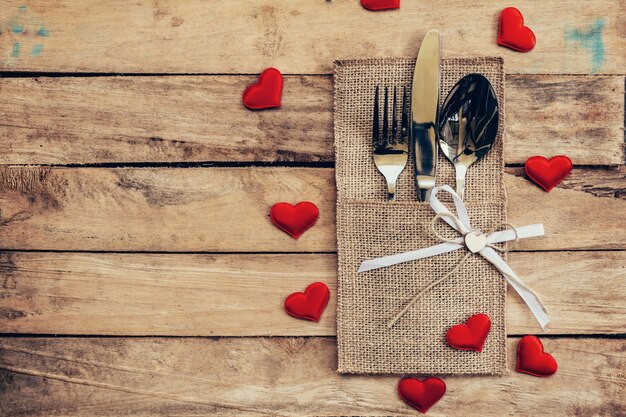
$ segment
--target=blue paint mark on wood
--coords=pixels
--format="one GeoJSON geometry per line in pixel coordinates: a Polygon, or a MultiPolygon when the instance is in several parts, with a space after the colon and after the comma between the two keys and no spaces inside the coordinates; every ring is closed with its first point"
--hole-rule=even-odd
{"type": "Polygon", "coordinates": [[[32,49],[31,54],[31,56],[35,57],[40,55],[43,50],[43,45],[41,44],[35,44],[32,49]]]}
{"type": "Polygon", "coordinates": [[[23,33],[24,31],[24,25],[19,22],[18,19],[22,20],[21,19],[21,15],[23,15],[27,10],[27,6],[18,6],[18,12],[16,16],[12,19],[11,31],[16,34],[23,33]]]}
{"type": "Polygon", "coordinates": [[[12,52],[11,56],[14,57],[18,57],[20,53],[21,46],[19,42],[14,42],[12,46],[12,52]]]}
{"type": "Polygon", "coordinates": [[[43,22],[42,22],[35,16],[31,16],[28,7],[24,5],[18,7],[16,13],[9,19],[0,22],[0,28],[5,28],[18,36],[11,38],[12,45],[11,47],[10,56],[14,58],[18,58],[29,51],[31,57],[37,57],[41,55],[44,49],[45,43],[45,38],[50,36],[50,31],[43,22]]]}
{"type": "Polygon", "coordinates": [[[576,47],[581,46],[588,51],[591,55],[592,72],[595,73],[599,72],[605,60],[605,50],[603,42],[603,31],[606,25],[604,19],[598,18],[591,26],[584,30],[578,28],[565,30],[565,40],[576,43],[576,47]]]}

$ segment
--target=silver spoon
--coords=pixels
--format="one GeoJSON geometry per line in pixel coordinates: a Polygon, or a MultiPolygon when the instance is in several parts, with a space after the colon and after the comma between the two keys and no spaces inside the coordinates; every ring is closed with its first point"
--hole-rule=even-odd
{"type": "Polygon", "coordinates": [[[466,172],[471,165],[488,153],[496,139],[498,129],[499,117],[498,101],[494,90],[489,81],[483,76],[479,74],[470,74],[461,79],[452,89],[443,104],[438,120],[439,144],[446,157],[454,164],[456,172],[456,192],[463,199],[466,172]]]}

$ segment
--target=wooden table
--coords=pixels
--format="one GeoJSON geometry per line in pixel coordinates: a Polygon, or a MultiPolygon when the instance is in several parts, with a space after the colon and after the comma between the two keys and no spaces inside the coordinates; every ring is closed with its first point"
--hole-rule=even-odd
{"type": "MultiPolygon", "coordinates": [[[[525,240],[510,257],[511,266],[544,298],[552,318],[550,332],[541,335],[547,350],[558,359],[559,373],[545,380],[514,372],[502,377],[447,377],[448,393],[428,415],[505,416],[617,416],[626,414],[626,268],[626,179],[624,168],[624,133],[625,3],[621,0],[516,2],[539,40],[532,53],[517,53],[495,45],[497,14],[508,2],[456,0],[403,0],[400,11],[374,13],[363,10],[356,0],[282,0],[26,1],[0,0],[0,306],[0,416],[193,415],[416,415],[395,393],[398,376],[341,376],[336,373],[335,308],[336,275],[332,114],[332,61],[337,58],[368,56],[412,56],[427,29],[441,29],[445,56],[477,54],[504,56],[507,70],[507,185],[510,219],[514,224],[545,223],[547,238],[525,240]],[[273,227],[266,216],[273,202],[313,200],[322,212],[318,224],[296,242],[273,227]],[[281,310],[284,297],[318,279],[328,283],[334,297],[319,324],[295,320],[281,310]],[[252,113],[242,107],[240,93],[268,65],[286,74],[282,109],[252,113]],[[534,154],[568,154],[577,166],[569,177],[548,195],[525,179],[521,165],[534,154]]],[[[513,371],[518,336],[539,331],[528,310],[512,292],[507,307],[510,367],[513,371]]]]}

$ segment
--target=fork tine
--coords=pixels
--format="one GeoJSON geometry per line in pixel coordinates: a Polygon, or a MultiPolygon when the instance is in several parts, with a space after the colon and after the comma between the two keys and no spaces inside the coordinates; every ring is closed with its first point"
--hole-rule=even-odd
{"type": "Polygon", "coordinates": [[[377,169],[385,178],[387,189],[388,200],[395,200],[396,184],[399,176],[405,167],[408,159],[408,136],[409,122],[407,90],[404,86],[403,94],[401,127],[403,136],[399,138],[400,128],[398,121],[399,116],[398,101],[398,87],[393,85],[393,97],[389,97],[389,86],[382,86],[375,87],[373,133],[373,159],[377,169]],[[381,88],[384,88],[384,100],[379,94],[381,88]],[[381,112],[382,114],[382,129],[379,129],[381,122],[381,112]],[[380,110],[380,105],[384,105],[384,109],[380,110]]]}
{"type": "Polygon", "coordinates": [[[394,86],[393,91],[392,112],[392,116],[391,143],[396,143],[397,141],[398,124],[397,123],[397,103],[396,90],[396,86],[394,86]]]}
{"type": "Polygon", "coordinates": [[[373,145],[376,146],[380,144],[379,127],[379,87],[377,86],[375,90],[374,107],[373,116],[373,120],[372,137],[373,145]]]}
{"type": "Polygon", "coordinates": [[[407,139],[408,141],[409,129],[408,103],[407,98],[407,91],[406,86],[403,89],[402,115],[401,126],[401,139],[403,143],[407,139]]]}
{"type": "Polygon", "coordinates": [[[382,135],[383,143],[386,147],[389,143],[389,139],[388,135],[389,133],[388,110],[388,87],[385,87],[384,101],[383,116],[383,122],[382,135]]]}

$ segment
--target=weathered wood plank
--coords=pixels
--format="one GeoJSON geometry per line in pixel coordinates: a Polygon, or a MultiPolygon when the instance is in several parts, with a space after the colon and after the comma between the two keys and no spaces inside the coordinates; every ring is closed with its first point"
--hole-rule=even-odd
{"type": "Polygon", "coordinates": [[[32,246],[72,250],[84,250],[211,251],[257,252],[270,251],[325,251],[334,248],[334,207],[335,189],[332,169],[260,169],[248,168],[166,169],[74,169],[8,168],[0,168],[0,206],[2,210],[0,233],[0,248],[24,248],[32,246]],[[279,201],[292,201],[310,199],[322,209],[316,227],[296,241],[273,226],[268,217],[270,206],[279,201]]]}
{"type": "Polygon", "coordinates": [[[614,171],[603,171],[603,175],[598,175],[598,171],[591,169],[574,169],[570,177],[564,180],[558,187],[547,193],[526,179],[522,168],[511,168],[506,170],[510,175],[504,176],[508,197],[508,219],[517,225],[528,224],[532,217],[532,222],[545,224],[546,238],[540,239],[527,239],[521,242],[518,247],[525,250],[560,249],[606,248],[626,250],[626,236],[623,232],[626,228],[626,171],[621,167],[614,171]],[[597,233],[591,233],[591,229],[595,229],[597,233]],[[593,173],[587,176],[588,171],[593,173]]]}
{"type": "MultiPolygon", "coordinates": [[[[213,336],[317,336],[335,335],[336,287],[336,256],[331,254],[265,255],[168,255],[5,252],[0,255],[0,300],[0,333],[116,335],[213,336]],[[294,320],[283,311],[283,299],[292,292],[301,291],[313,281],[326,282],[331,290],[331,301],[319,323],[294,320]]],[[[626,333],[626,309],[622,296],[626,291],[626,251],[614,252],[517,252],[510,255],[509,263],[542,298],[551,315],[550,332],[558,334],[626,333]]],[[[536,332],[538,328],[527,307],[511,291],[507,305],[507,328],[510,335],[536,332]]]]}
{"type": "Polygon", "coordinates": [[[570,157],[574,164],[598,165],[603,164],[620,165],[624,163],[623,147],[624,143],[624,77],[618,80],[601,77],[588,76],[584,77],[558,76],[512,76],[507,78],[506,101],[506,130],[505,159],[507,163],[525,163],[528,158],[534,155],[542,155],[547,157],[564,154],[570,157]]]}
{"type": "Polygon", "coordinates": [[[16,0],[5,0],[0,11],[0,70],[19,71],[190,73],[255,73],[266,66],[275,66],[289,74],[330,73],[333,59],[340,57],[379,56],[414,56],[424,34],[431,27],[442,31],[444,56],[475,54],[504,55],[511,73],[622,73],[624,68],[624,29],[620,20],[625,4],[619,0],[592,2],[577,0],[565,7],[557,0],[537,2],[523,0],[516,3],[537,35],[537,46],[530,54],[521,54],[498,46],[495,41],[498,15],[508,2],[456,0],[443,3],[435,0],[403,3],[400,10],[384,13],[370,13],[353,0],[318,1],[262,0],[215,0],[211,2],[193,0],[182,3],[174,0],[156,0],[149,2],[119,2],[114,6],[94,0],[77,2],[68,0],[28,3],[16,0]]]}
{"type": "Polygon", "coordinates": [[[254,77],[248,76],[170,76],[166,77],[129,77],[0,79],[0,164],[48,164],[126,162],[231,161],[332,161],[332,83],[330,77],[304,76],[286,77],[283,104],[281,111],[252,112],[241,104],[241,93],[254,77]]]}
{"type": "MultiPolygon", "coordinates": [[[[335,190],[333,169],[297,168],[142,168],[126,169],[0,167],[0,249],[127,251],[206,252],[315,252],[335,250],[335,190]],[[320,217],[316,226],[295,241],[272,225],[268,217],[270,206],[279,201],[297,202],[304,200],[313,201],[320,209],[320,217]]],[[[600,196],[593,193],[593,184],[579,187],[580,183],[566,183],[547,194],[519,175],[519,169],[511,169],[505,179],[509,197],[509,220],[520,225],[541,222],[545,223],[546,237],[522,240],[518,248],[535,250],[600,249],[626,249],[626,203],[624,198],[600,196]]],[[[606,177],[616,181],[601,180],[601,188],[610,183],[618,195],[624,195],[626,178],[621,170],[605,170],[606,177]]],[[[579,169],[575,176],[583,179],[586,169],[579,169]]]]}
{"type": "MultiPolygon", "coordinates": [[[[396,394],[397,376],[342,376],[336,373],[336,346],[333,338],[285,339],[281,338],[189,339],[142,339],[0,338],[0,408],[7,415],[34,416],[153,415],[182,416],[216,414],[227,416],[262,415],[292,416],[315,415],[416,415],[416,411],[405,405],[396,394]]],[[[465,415],[487,417],[543,415],[592,416],[620,416],[626,413],[624,340],[570,339],[543,339],[546,350],[555,356],[560,368],[554,376],[543,379],[515,372],[503,377],[445,377],[448,392],[427,414],[434,416],[465,415]]],[[[509,339],[509,368],[514,369],[516,339],[509,339]]]]}
{"type": "MultiPolygon", "coordinates": [[[[333,160],[332,103],[332,78],[327,76],[290,76],[285,79],[283,106],[279,111],[250,112],[241,105],[241,91],[255,78],[251,76],[176,76],[140,77],[52,78],[0,78],[0,164],[84,164],[89,163],[209,161],[317,162],[333,160]]],[[[507,139],[505,158],[507,163],[524,163],[528,156],[566,154],[578,165],[618,165],[623,163],[624,121],[624,76],[606,76],[524,75],[509,77],[507,85],[507,139]]]]}

